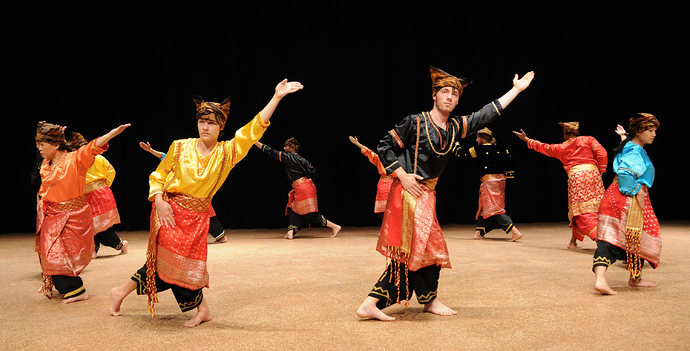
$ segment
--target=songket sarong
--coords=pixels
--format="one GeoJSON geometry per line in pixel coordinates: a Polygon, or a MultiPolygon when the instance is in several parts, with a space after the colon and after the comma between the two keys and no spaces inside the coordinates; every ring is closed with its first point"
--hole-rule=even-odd
{"type": "Polygon", "coordinates": [[[289,198],[285,213],[288,214],[287,208],[291,208],[292,211],[300,215],[304,215],[315,212],[318,212],[318,205],[316,188],[312,180],[306,177],[301,177],[292,183],[293,188],[288,195],[289,198]]]}
{"type": "Polygon", "coordinates": [[[174,215],[175,228],[168,228],[162,226],[154,204],[151,215],[150,234],[147,252],[147,270],[146,285],[149,310],[155,318],[155,314],[153,304],[158,302],[155,279],[157,275],[162,281],[192,290],[197,290],[209,286],[209,275],[207,269],[207,244],[206,239],[209,228],[209,207],[211,203],[211,198],[202,199],[180,194],[169,194],[168,202],[172,207],[174,215]]]}
{"type": "Polygon", "coordinates": [[[436,183],[436,179],[429,180],[422,183],[423,195],[415,197],[402,188],[400,181],[396,179],[393,183],[388,200],[388,207],[384,215],[383,222],[377,244],[377,251],[393,261],[405,263],[409,270],[416,271],[421,268],[433,265],[437,265],[443,268],[452,268],[446,243],[440,226],[436,217],[436,198],[434,188],[436,183]]]}
{"type": "Polygon", "coordinates": [[[84,196],[59,203],[43,202],[43,207],[38,211],[35,250],[38,254],[44,280],[44,293],[49,293],[52,289],[52,282],[49,277],[54,275],[59,276],[77,277],[90,262],[94,248],[94,235],[91,211],[84,196]]]}
{"type": "Polygon", "coordinates": [[[601,174],[597,166],[590,164],[583,164],[572,167],[568,173],[568,210],[569,225],[572,229],[572,235],[580,241],[587,237],[593,240],[597,235],[597,214],[601,200],[605,191],[601,178],[601,174]]]}
{"type": "Polygon", "coordinates": [[[106,181],[103,179],[99,179],[86,185],[85,192],[86,199],[91,209],[93,220],[93,231],[97,234],[102,232],[116,224],[120,224],[120,218],[115,199],[112,190],[106,185],[106,181]]]}
{"type": "Polygon", "coordinates": [[[484,220],[496,215],[505,214],[505,195],[506,177],[502,174],[486,174],[481,179],[479,201],[478,216],[481,215],[484,220]]]}
{"type": "Polygon", "coordinates": [[[643,259],[650,263],[653,268],[657,268],[660,262],[661,242],[659,223],[651,204],[649,195],[645,197],[644,209],[640,206],[636,198],[626,196],[620,192],[617,177],[606,191],[599,210],[598,227],[598,235],[597,240],[604,241],[627,251],[628,268],[633,277],[639,277],[641,267],[639,259],[643,259]]]}
{"type": "Polygon", "coordinates": [[[385,212],[388,197],[394,177],[390,175],[381,175],[377,185],[377,190],[375,202],[375,208],[374,213],[381,213],[385,212]]]}

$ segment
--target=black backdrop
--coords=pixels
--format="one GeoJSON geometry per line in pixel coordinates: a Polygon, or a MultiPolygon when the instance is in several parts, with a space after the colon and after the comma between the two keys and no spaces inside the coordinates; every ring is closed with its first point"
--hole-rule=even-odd
{"type": "MultiPolygon", "coordinates": [[[[118,171],[113,188],[122,219],[119,230],[148,230],[147,176],[157,166],[157,160],[137,146],[138,141],[150,141],[154,148],[165,151],[172,140],[197,136],[192,96],[196,94],[215,102],[230,95],[232,102],[227,130],[233,131],[254,116],[269,101],[275,85],[283,78],[302,81],[305,89],[282,100],[262,141],[277,148],[291,135],[302,143],[302,154],[317,167],[320,211],[329,219],[346,226],[368,226],[380,223],[372,212],[378,172],[347,139],[352,134],[370,148],[405,115],[431,109],[429,66],[434,65],[455,75],[473,78],[456,110],[458,114],[473,112],[510,89],[512,76],[534,70],[537,75],[531,87],[518,97],[490,127],[501,144],[510,149],[516,162],[516,178],[507,183],[507,211],[517,223],[567,220],[566,175],[560,163],[530,150],[509,131],[523,128],[529,136],[551,144],[563,141],[557,122],[579,120],[583,134],[593,135],[610,150],[619,139],[612,131],[635,111],[657,114],[662,124],[656,142],[646,148],[657,169],[657,180],[651,194],[659,219],[688,219],[676,202],[677,177],[686,168],[684,148],[680,146],[682,86],[688,68],[680,65],[681,25],[671,9],[650,7],[596,8],[553,2],[526,6],[516,2],[410,2],[359,7],[345,2],[321,2],[315,6],[290,3],[236,2],[203,6],[191,1],[155,8],[104,6],[100,9],[16,6],[5,13],[5,128],[5,159],[1,178],[6,187],[0,233],[29,233],[35,229],[35,186],[29,185],[29,176],[35,164],[34,131],[39,120],[65,125],[92,140],[120,124],[130,122],[133,126],[112,141],[105,155],[118,171]]],[[[214,208],[226,228],[277,228],[287,226],[283,213],[289,187],[280,165],[255,149],[234,169],[214,199],[214,208]]],[[[474,223],[479,181],[464,161],[453,160],[438,184],[438,216],[441,223],[474,223]]],[[[473,146],[474,137],[465,139],[464,146],[473,146]]],[[[605,186],[612,180],[610,171],[604,177],[605,186]]]]}

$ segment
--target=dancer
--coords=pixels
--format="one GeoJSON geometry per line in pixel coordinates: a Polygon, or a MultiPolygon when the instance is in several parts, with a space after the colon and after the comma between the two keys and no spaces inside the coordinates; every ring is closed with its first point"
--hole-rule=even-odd
{"type": "Polygon", "coordinates": [[[636,113],[629,121],[629,134],[614,151],[613,171],[617,174],[613,182],[607,189],[599,209],[597,245],[593,260],[593,271],[595,275],[595,290],[604,295],[612,295],[618,293],[609,287],[606,277],[607,268],[617,260],[626,260],[630,276],[627,285],[637,287],[654,287],[658,284],[640,278],[646,260],[655,270],[660,262],[661,238],[658,220],[652,207],[649,197],[649,189],[653,184],[655,176],[655,169],[643,146],[653,143],[660,123],[654,115],[647,113],[636,113]]]}
{"type": "Polygon", "coordinates": [[[379,180],[377,184],[377,189],[375,201],[374,212],[376,214],[382,219],[386,206],[387,198],[393,181],[395,177],[386,173],[385,169],[379,158],[378,154],[373,151],[359,142],[357,137],[349,136],[350,141],[355,145],[359,147],[362,154],[366,156],[371,163],[376,167],[380,176],[379,180]]]}
{"type": "Polygon", "coordinates": [[[91,257],[96,258],[101,244],[112,248],[120,252],[121,255],[128,253],[128,242],[120,238],[113,226],[120,223],[120,218],[113,192],[110,188],[114,180],[116,172],[114,168],[105,157],[101,155],[97,155],[92,166],[87,170],[85,193],[87,201],[91,209],[94,225],[93,230],[96,234],[94,237],[95,249],[91,257]]]}
{"type": "Polygon", "coordinates": [[[276,86],[274,95],[265,107],[248,123],[236,131],[233,139],[226,141],[217,141],[227,122],[230,103],[228,98],[221,103],[204,101],[196,96],[198,138],[191,138],[173,141],[166,156],[149,178],[149,200],[153,202],[150,233],[146,264],[121,286],[111,289],[112,305],[109,313],[114,316],[122,316],[121,303],[135,289],[139,295],[147,294],[148,310],[155,316],[154,304],[158,301],[157,292],[171,289],[180,308],[184,312],[197,308],[197,314],[184,324],[190,328],[211,320],[211,314],[201,289],[208,287],[209,277],[207,266],[207,246],[206,237],[209,225],[209,209],[213,196],[226,179],[233,167],[245,157],[254,142],[261,138],[269,124],[269,120],[282,98],[303,88],[301,83],[284,80],[276,86]]]}
{"type": "Polygon", "coordinates": [[[288,195],[289,197],[285,215],[288,215],[288,230],[284,238],[292,240],[299,230],[306,226],[316,226],[329,227],[332,231],[331,237],[336,237],[341,230],[340,226],[328,220],[319,213],[316,188],[312,180],[315,174],[315,169],[310,162],[298,154],[300,146],[296,139],[293,137],[285,141],[284,147],[284,151],[279,151],[259,142],[255,143],[265,154],[283,163],[286,175],[293,188],[288,195]]]}
{"type": "MultiPolygon", "coordinates": [[[[213,243],[226,243],[228,240],[224,228],[222,224],[218,218],[213,208],[212,203],[209,206],[209,219],[210,223],[209,228],[209,233],[214,239],[213,243]]],[[[166,153],[164,152],[158,151],[152,148],[149,142],[139,142],[139,146],[144,150],[150,153],[161,160],[165,159],[166,153]]]]}
{"type": "Polygon", "coordinates": [[[475,168],[480,175],[479,204],[478,210],[475,218],[477,222],[474,239],[479,240],[484,238],[487,233],[494,229],[500,228],[504,230],[506,234],[511,234],[509,241],[515,242],[523,236],[515,226],[510,216],[506,215],[505,204],[505,196],[506,178],[513,178],[511,157],[508,150],[498,146],[491,130],[486,127],[477,132],[476,141],[478,145],[469,149],[464,155],[475,160],[475,168]]]}
{"type": "Polygon", "coordinates": [[[382,138],[376,150],[388,174],[396,174],[397,178],[391,188],[376,249],[392,261],[356,312],[359,317],[391,321],[396,319],[384,313],[382,309],[402,300],[409,301],[411,290],[416,294],[418,302],[424,305],[424,311],[444,316],[454,315],[458,313],[440,302],[437,297],[438,281],[441,268],[451,268],[447,247],[439,224],[436,217],[434,186],[450,159],[459,147],[459,140],[478,131],[482,126],[496,119],[518,94],[528,87],[534,76],[534,72],[529,72],[519,79],[515,74],[512,88],[503,96],[491,102],[475,113],[460,117],[450,115],[458,103],[464,89],[471,81],[455,77],[431,66],[432,94],[433,106],[431,111],[410,115],[382,138]]]}
{"type": "Polygon", "coordinates": [[[527,143],[527,147],[547,156],[555,158],[562,162],[564,168],[568,175],[568,213],[569,225],[572,229],[572,234],[567,249],[577,248],[577,241],[583,241],[586,236],[593,240],[597,237],[597,212],[604,193],[604,188],[601,175],[606,172],[608,159],[606,151],[594,137],[588,136],[581,136],[579,132],[579,122],[562,122],[558,124],[562,127],[564,142],[560,144],[548,144],[528,138],[523,129],[518,132],[512,132],[527,143]]]}
{"type": "Polygon", "coordinates": [[[63,295],[63,304],[86,300],[88,296],[80,274],[91,261],[94,244],[93,220],[90,208],[84,195],[87,171],[93,164],[96,156],[108,150],[109,140],[123,132],[131,124],[125,124],[113,129],[106,134],[73,151],[69,151],[79,144],[83,138],[79,133],[72,133],[69,140],[65,139],[65,127],[42,121],[38,123],[35,140],[37,149],[44,160],[36,171],[40,175],[41,183],[38,194],[36,244],[35,250],[38,254],[43,276],[43,283],[40,290],[48,299],[53,297],[53,286],[63,295]]]}

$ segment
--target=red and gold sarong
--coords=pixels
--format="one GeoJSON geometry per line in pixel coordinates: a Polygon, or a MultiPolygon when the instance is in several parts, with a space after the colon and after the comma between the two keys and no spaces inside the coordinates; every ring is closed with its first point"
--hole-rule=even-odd
{"type": "Polygon", "coordinates": [[[377,244],[377,251],[392,260],[406,264],[409,270],[416,271],[424,267],[436,265],[446,268],[451,268],[447,246],[440,226],[436,217],[436,199],[434,189],[437,179],[428,180],[422,183],[423,194],[417,198],[403,189],[399,180],[395,179],[392,184],[392,188],[388,200],[388,206],[384,215],[383,222],[377,244]]]}
{"type": "Polygon", "coordinates": [[[286,209],[286,216],[287,214],[287,208],[291,208],[292,211],[300,215],[304,215],[315,212],[318,212],[318,205],[316,188],[312,180],[306,177],[301,177],[292,183],[293,189],[289,192],[288,197],[289,197],[286,209]]]}
{"type": "Polygon", "coordinates": [[[617,177],[606,191],[599,210],[598,227],[598,233],[597,240],[601,240],[623,249],[628,253],[628,268],[633,276],[639,276],[639,257],[649,262],[654,269],[660,264],[661,242],[659,223],[651,204],[649,195],[645,197],[644,209],[640,206],[635,197],[627,197],[620,192],[617,177]]]}
{"type": "Polygon", "coordinates": [[[572,235],[582,242],[586,236],[592,239],[597,237],[597,214],[601,200],[605,192],[598,167],[592,164],[582,164],[572,167],[568,172],[568,210],[569,225],[572,229],[572,235]]]}
{"type": "Polygon", "coordinates": [[[147,251],[147,273],[146,282],[149,310],[155,317],[153,304],[158,302],[155,281],[156,273],[162,281],[192,290],[197,290],[209,286],[209,275],[207,269],[207,243],[206,239],[209,228],[209,207],[211,203],[211,198],[201,199],[186,195],[176,194],[169,194],[168,202],[172,207],[175,218],[175,228],[168,228],[161,225],[155,206],[152,207],[149,243],[147,251]]]}
{"type": "MultiPolygon", "coordinates": [[[[38,211],[35,250],[38,254],[43,276],[47,277],[55,275],[77,277],[90,262],[94,248],[94,236],[91,212],[84,195],[61,203],[43,202],[42,208],[38,211]]],[[[49,292],[53,286],[44,286],[44,292],[49,292]]]]}
{"type": "Polygon", "coordinates": [[[396,178],[391,175],[381,175],[379,180],[377,184],[377,190],[375,202],[375,206],[374,213],[384,213],[385,211],[388,198],[393,181],[396,178]]]}
{"type": "Polygon", "coordinates": [[[85,192],[86,199],[91,209],[93,220],[93,231],[97,234],[102,232],[116,224],[120,224],[120,218],[115,199],[112,190],[107,185],[105,179],[99,179],[86,185],[85,192]]]}
{"type": "Polygon", "coordinates": [[[481,215],[485,219],[498,215],[505,214],[505,197],[506,177],[502,174],[486,174],[481,179],[479,202],[477,217],[481,215]]]}

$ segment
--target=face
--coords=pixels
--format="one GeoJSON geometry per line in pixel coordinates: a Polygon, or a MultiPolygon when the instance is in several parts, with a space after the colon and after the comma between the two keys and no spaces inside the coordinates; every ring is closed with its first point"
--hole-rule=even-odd
{"type": "Polygon", "coordinates": [[[434,97],[435,105],[437,109],[444,113],[448,114],[454,110],[457,105],[459,101],[460,96],[460,92],[456,89],[451,87],[442,87],[437,93],[434,97]]]}
{"type": "Polygon", "coordinates": [[[58,152],[58,145],[50,144],[52,143],[42,142],[38,142],[37,141],[36,146],[43,159],[52,160],[54,159],[58,152]]]}
{"type": "Polygon", "coordinates": [[[652,127],[636,135],[636,139],[637,138],[644,144],[642,145],[648,144],[652,144],[656,136],[656,127],[652,127]]]}
{"type": "Polygon", "coordinates": [[[197,119],[197,125],[200,139],[205,142],[213,142],[217,141],[221,129],[219,124],[213,119],[203,118],[197,119]]]}
{"type": "Polygon", "coordinates": [[[295,153],[296,152],[294,148],[286,144],[285,146],[284,144],[284,151],[291,153],[295,153]]]}
{"type": "Polygon", "coordinates": [[[477,144],[480,145],[484,144],[490,142],[481,136],[477,135],[476,140],[477,144]]]}

